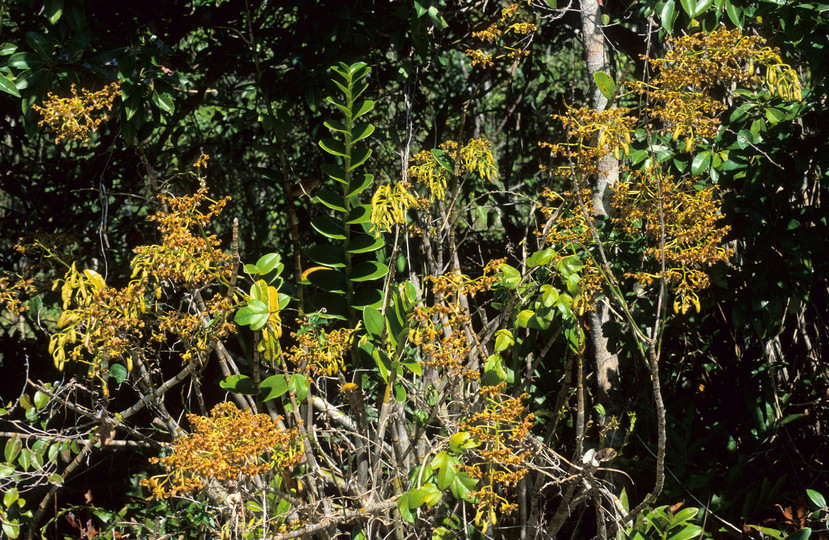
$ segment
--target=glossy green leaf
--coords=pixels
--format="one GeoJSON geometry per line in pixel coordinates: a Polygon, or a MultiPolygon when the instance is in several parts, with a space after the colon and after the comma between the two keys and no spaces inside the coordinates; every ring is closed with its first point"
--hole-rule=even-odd
{"type": "Polygon", "coordinates": [[[462,471],[457,473],[454,480],[451,485],[451,492],[455,498],[467,500],[473,502],[474,498],[470,495],[476,488],[478,481],[470,476],[465,472],[462,471]]]}
{"type": "Polygon", "coordinates": [[[345,232],[342,221],[326,216],[317,216],[311,220],[311,224],[314,229],[325,237],[335,240],[346,240],[345,232]]]}
{"type": "Polygon", "coordinates": [[[735,26],[741,30],[743,29],[744,21],[744,17],[743,8],[735,5],[731,0],[726,0],[725,4],[726,12],[727,16],[735,26]]]}
{"type": "Polygon", "coordinates": [[[457,459],[444,452],[441,452],[433,459],[431,464],[433,468],[437,469],[438,488],[441,490],[447,489],[456,478],[457,470],[457,459]]]}
{"type": "Polygon", "coordinates": [[[680,0],[683,9],[689,17],[693,18],[694,13],[695,13],[697,8],[697,4],[695,0],[680,0]]]}
{"type": "Polygon", "coordinates": [[[243,326],[249,325],[253,331],[259,330],[264,327],[268,320],[270,313],[267,305],[263,302],[254,298],[248,299],[248,305],[238,310],[234,317],[234,322],[243,326]]]}
{"type": "Polygon", "coordinates": [[[371,100],[360,100],[355,103],[353,111],[351,118],[355,120],[359,117],[367,113],[373,109],[375,105],[375,102],[371,100]]]}
{"type": "Polygon", "coordinates": [[[467,449],[476,447],[480,445],[480,442],[477,442],[469,432],[461,431],[451,436],[449,440],[450,450],[458,455],[467,449]]]}
{"type": "Polygon", "coordinates": [[[20,531],[20,523],[15,519],[6,521],[5,519],[2,523],[2,529],[5,534],[11,539],[15,539],[19,537],[20,531]]]}
{"type": "Polygon", "coordinates": [[[126,379],[128,375],[128,371],[126,367],[120,364],[111,364],[109,370],[109,374],[114,380],[116,384],[121,384],[126,379]]]}
{"type": "Polygon", "coordinates": [[[320,147],[328,153],[337,156],[343,157],[347,157],[346,149],[344,144],[340,141],[332,138],[324,138],[319,141],[320,147]]]}
{"type": "Polygon", "coordinates": [[[345,255],[342,249],[338,246],[327,244],[317,244],[308,249],[308,257],[315,263],[333,268],[338,268],[345,267],[345,255]]]}
{"type": "Polygon", "coordinates": [[[363,321],[368,333],[378,338],[382,336],[385,325],[385,319],[381,313],[377,309],[370,307],[366,307],[363,311],[363,321]]]}
{"type": "Polygon", "coordinates": [[[370,222],[371,208],[371,204],[361,204],[353,207],[349,212],[345,219],[345,222],[352,225],[366,223],[370,222]]]}
{"type": "Polygon", "coordinates": [[[327,292],[344,294],[346,289],[346,277],[340,270],[330,269],[320,269],[308,274],[308,281],[312,284],[327,292]]]}
{"type": "Polygon", "coordinates": [[[712,4],[713,0],[696,0],[696,3],[692,17],[696,19],[703,15],[709,8],[712,4]]]}
{"type": "Polygon", "coordinates": [[[49,446],[47,453],[47,458],[50,463],[57,464],[60,453],[61,443],[55,442],[49,446]]]}
{"type": "Polygon", "coordinates": [[[19,47],[15,44],[6,42],[6,43],[0,44],[0,56],[5,56],[13,54],[17,49],[19,47]]]}
{"type": "Polygon", "coordinates": [[[346,194],[347,197],[353,197],[365,190],[373,181],[375,177],[371,174],[359,174],[357,175],[353,175],[346,194]]]}
{"type": "Polygon", "coordinates": [[[692,174],[699,175],[703,173],[707,170],[711,163],[712,157],[712,153],[709,149],[700,153],[695,156],[692,162],[691,169],[692,174]]]}
{"type": "Polygon", "coordinates": [[[168,114],[173,114],[175,106],[173,101],[169,94],[162,92],[161,93],[154,91],[152,95],[152,101],[163,111],[168,114]]]}
{"type": "Polygon", "coordinates": [[[382,237],[376,237],[369,235],[359,235],[352,238],[349,243],[348,252],[354,254],[366,253],[378,250],[385,246],[385,243],[382,237]]]}
{"type": "Polygon", "coordinates": [[[351,164],[348,171],[352,171],[362,165],[372,154],[372,150],[368,148],[361,144],[359,144],[352,148],[351,157],[351,164]]]}
{"type": "Polygon", "coordinates": [[[606,73],[598,71],[594,73],[594,79],[598,89],[607,100],[611,99],[615,90],[615,83],[612,78],[606,73]]]}
{"type": "Polygon", "coordinates": [[[698,513],[700,509],[693,507],[689,507],[682,509],[675,514],[673,518],[672,523],[676,525],[677,524],[688,521],[694,518],[698,513]]]}
{"type": "Polygon", "coordinates": [[[319,189],[316,193],[315,198],[325,206],[333,210],[340,212],[345,212],[345,204],[342,195],[326,189],[319,189]]]}
{"type": "Polygon", "coordinates": [[[297,400],[304,401],[308,394],[310,388],[308,379],[302,373],[296,373],[291,376],[288,384],[290,392],[293,392],[297,400]]]}
{"type": "Polygon", "coordinates": [[[424,505],[431,507],[437,504],[442,498],[442,494],[435,484],[431,483],[427,483],[409,493],[409,505],[412,510],[424,505]]]}
{"type": "Polygon", "coordinates": [[[825,497],[820,493],[816,491],[811,489],[807,489],[806,493],[809,498],[814,505],[819,508],[827,508],[827,503],[825,497]]]}
{"type": "Polygon", "coordinates": [[[787,536],[784,540],[807,540],[810,538],[812,531],[810,527],[805,527],[787,536]]]}
{"type": "Polygon", "coordinates": [[[52,56],[51,49],[52,51],[53,46],[45,36],[38,32],[30,32],[32,31],[26,33],[25,38],[27,43],[44,62],[45,63],[51,62],[52,56]]]}
{"type": "Polygon", "coordinates": [[[381,278],[388,274],[389,268],[384,264],[377,261],[364,261],[353,266],[350,278],[352,281],[359,282],[372,280],[381,278]]]}
{"type": "Polygon", "coordinates": [[[411,511],[409,504],[409,493],[405,493],[398,499],[397,506],[401,516],[405,521],[411,524],[415,524],[415,518],[411,511]]]}
{"type": "Polygon", "coordinates": [[[13,462],[14,459],[16,459],[21,450],[23,445],[21,440],[19,436],[15,434],[14,436],[8,439],[5,446],[4,453],[5,461],[9,463],[13,462]]]}
{"type": "Polygon", "coordinates": [[[521,280],[520,272],[515,268],[505,263],[500,265],[499,269],[500,269],[499,275],[501,284],[508,289],[515,289],[519,284],[521,280]]]}
{"type": "Polygon", "coordinates": [[[264,275],[269,273],[280,266],[281,262],[281,256],[277,253],[271,253],[261,256],[256,264],[260,274],[264,275]]]}
{"type": "Polygon", "coordinates": [[[33,461],[33,455],[31,451],[27,448],[22,448],[18,457],[18,462],[24,471],[28,471],[33,461]]]}
{"type": "Polygon", "coordinates": [[[432,149],[431,152],[436,161],[444,170],[450,174],[454,174],[454,161],[445,151],[438,149],[432,149]]]}
{"type": "Polygon", "coordinates": [[[29,52],[19,52],[10,56],[8,62],[8,66],[20,69],[31,69],[39,67],[43,65],[43,63],[36,54],[29,52]]]}
{"type": "Polygon", "coordinates": [[[496,341],[495,345],[494,352],[500,352],[505,350],[514,344],[515,340],[511,332],[507,329],[501,329],[496,332],[496,341]]]}
{"type": "Polygon", "coordinates": [[[355,143],[370,136],[375,130],[375,127],[371,124],[357,124],[352,129],[352,143],[355,143]]]}
{"type": "Polygon", "coordinates": [[[533,253],[527,260],[527,266],[531,268],[548,264],[552,259],[555,254],[555,250],[551,248],[547,248],[533,253]]]}
{"type": "Polygon", "coordinates": [[[6,75],[0,72],[0,90],[1,90],[16,97],[20,98],[21,96],[14,82],[6,75]]]}
{"type": "Polygon", "coordinates": [[[334,131],[346,133],[348,132],[348,128],[343,122],[335,120],[327,120],[329,121],[324,121],[324,125],[330,129],[334,131]]]}
{"type": "Polygon", "coordinates": [[[245,375],[231,375],[227,377],[219,383],[221,388],[237,394],[252,395],[256,394],[254,382],[251,378],[245,375]]]}
{"type": "Polygon", "coordinates": [[[268,377],[260,383],[260,389],[263,394],[262,401],[269,401],[277,398],[287,393],[289,389],[289,385],[285,375],[283,374],[279,374],[268,377]]]}
{"type": "Polygon", "coordinates": [[[668,540],[690,540],[701,536],[703,531],[701,527],[697,525],[685,524],[681,530],[677,532],[670,536],[668,540]]]}
{"type": "Polygon", "coordinates": [[[668,0],[664,5],[661,14],[661,24],[664,30],[670,34],[672,34],[675,21],[678,15],[675,8],[675,0],[668,0]]]}
{"type": "Polygon", "coordinates": [[[347,181],[345,179],[346,175],[345,171],[343,167],[337,164],[329,163],[324,163],[321,167],[324,173],[334,180],[340,183],[344,183],[347,181]]]}

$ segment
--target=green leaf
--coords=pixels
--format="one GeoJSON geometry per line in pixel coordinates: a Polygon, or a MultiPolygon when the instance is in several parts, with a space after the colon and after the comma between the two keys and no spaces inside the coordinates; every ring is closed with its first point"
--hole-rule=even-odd
{"type": "Polygon", "coordinates": [[[521,281],[521,276],[519,271],[516,268],[504,263],[499,266],[500,271],[499,273],[502,283],[506,289],[515,289],[521,281]]]}
{"type": "Polygon", "coordinates": [[[450,456],[444,451],[438,454],[432,461],[432,467],[438,470],[437,474],[438,486],[439,490],[444,490],[448,488],[455,479],[457,472],[456,464],[457,459],[450,456]]]}
{"type": "Polygon", "coordinates": [[[6,42],[0,45],[0,56],[4,56],[13,54],[18,48],[16,44],[6,42]]]}
{"type": "Polygon", "coordinates": [[[371,124],[358,124],[352,128],[352,143],[355,143],[371,135],[375,131],[375,127],[371,124]]]}
{"type": "Polygon", "coordinates": [[[345,204],[342,195],[338,193],[325,189],[319,189],[316,193],[315,198],[325,206],[333,210],[340,212],[345,212],[345,204]]]}
{"type": "Polygon", "coordinates": [[[382,237],[376,237],[369,235],[361,235],[351,238],[349,245],[348,253],[357,254],[375,251],[384,247],[385,243],[382,237]]]}
{"type": "Polygon", "coordinates": [[[319,141],[320,147],[328,153],[337,156],[343,157],[347,157],[346,149],[345,146],[342,142],[332,138],[324,138],[319,141]]]}
{"type": "Polygon", "coordinates": [[[806,491],[807,495],[814,505],[820,508],[825,508],[827,505],[826,500],[822,494],[814,490],[808,489],[806,491]]]}
{"type": "Polygon", "coordinates": [[[775,124],[785,119],[786,113],[779,109],[772,107],[766,108],[765,115],[766,117],[771,124],[775,124]]]}
{"type": "Polygon", "coordinates": [[[743,29],[744,21],[744,16],[742,7],[734,5],[731,0],[726,0],[725,6],[727,15],[733,24],[741,30],[743,29]]]}
{"type": "Polygon", "coordinates": [[[374,176],[371,174],[360,174],[358,175],[353,175],[346,194],[347,197],[353,197],[365,190],[373,182],[374,176]]]}
{"type": "Polygon", "coordinates": [[[437,504],[441,500],[442,496],[441,492],[434,483],[428,483],[410,492],[409,499],[409,505],[412,510],[424,505],[431,507],[437,504]]]}
{"type": "Polygon", "coordinates": [[[698,2],[697,1],[692,18],[698,18],[705,13],[712,4],[713,0],[703,0],[698,2]]]}
{"type": "Polygon", "coordinates": [[[346,277],[341,271],[332,269],[320,269],[308,274],[308,279],[310,283],[328,292],[344,294],[346,289],[346,277]]]}
{"type": "Polygon", "coordinates": [[[109,375],[115,380],[116,384],[121,384],[127,378],[128,372],[127,368],[124,366],[118,363],[110,365],[109,371],[109,375]]]}
{"type": "Polygon", "coordinates": [[[678,15],[675,9],[675,0],[668,0],[663,7],[661,14],[661,23],[664,30],[670,34],[672,34],[675,21],[678,15]]]}
{"type": "Polygon", "coordinates": [[[692,162],[691,171],[693,175],[699,175],[706,171],[711,164],[712,154],[712,150],[707,150],[700,153],[695,156],[692,162]]]}
{"type": "Polygon", "coordinates": [[[533,267],[542,266],[548,264],[552,259],[556,252],[551,248],[546,248],[542,250],[535,252],[528,258],[527,262],[527,266],[532,268],[533,267]]]}
{"type": "Polygon", "coordinates": [[[276,253],[271,253],[262,256],[257,262],[256,265],[261,275],[267,274],[274,270],[281,262],[281,256],[276,253]]]}
{"type": "Polygon", "coordinates": [[[690,520],[698,514],[699,509],[694,507],[689,507],[681,510],[674,515],[672,522],[675,526],[681,523],[686,522],[690,520]]]}
{"type": "Polygon", "coordinates": [[[377,261],[364,261],[353,266],[350,279],[355,282],[359,282],[368,281],[381,278],[388,274],[389,268],[384,264],[377,261]]]}
{"type": "Polygon", "coordinates": [[[317,244],[308,249],[308,257],[315,263],[334,268],[346,267],[344,251],[338,246],[327,244],[317,244]]]}
{"type": "Polygon", "coordinates": [[[58,458],[60,454],[61,442],[55,442],[49,446],[47,453],[47,458],[49,462],[56,464],[58,463],[58,458]]]}
{"type": "Polygon", "coordinates": [[[353,148],[351,154],[351,164],[348,171],[352,171],[364,163],[372,154],[372,150],[368,148],[361,144],[359,144],[353,148]]]}
{"type": "Polygon", "coordinates": [[[3,521],[2,525],[2,529],[5,534],[11,539],[15,539],[19,536],[20,530],[20,523],[16,520],[3,521]]]}
{"type": "Polygon", "coordinates": [[[46,16],[51,24],[58,22],[63,14],[63,0],[46,0],[46,16]]]}
{"type": "Polygon", "coordinates": [[[683,529],[669,537],[669,540],[689,540],[701,536],[703,531],[701,526],[694,525],[690,524],[686,524],[683,529]]]}
{"type": "Polygon", "coordinates": [[[262,398],[263,401],[269,401],[282,396],[289,390],[289,385],[285,375],[283,374],[279,374],[268,377],[260,383],[261,392],[264,394],[262,398]]]}
{"type": "Polygon", "coordinates": [[[361,204],[352,208],[347,215],[345,220],[347,224],[358,224],[367,223],[370,221],[371,209],[371,204],[361,204]]]}
{"type": "Polygon", "coordinates": [[[6,441],[6,448],[4,453],[6,458],[6,462],[10,463],[15,460],[20,452],[20,449],[23,448],[23,441],[21,441],[19,435],[15,434],[12,438],[6,441]]]}
{"type": "Polygon", "coordinates": [[[154,90],[152,97],[152,101],[162,110],[168,114],[172,114],[175,108],[174,103],[170,95],[164,92],[160,93],[154,90]]]}
{"type": "Polygon", "coordinates": [[[8,66],[20,69],[30,69],[39,67],[43,65],[43,63],[36,54],[29,52],[21,52],[13,54],[9,59],[8,66]]]}
{"type": "Polygon", "coordinates": [[[28,471],[33,461],[33,457],[31,451],[27,448],[22,448],[19,455],[18,460],[19,464],[20,464],[24,471],[28,471]]]}
{"type": "Polygon", "coordinates": [[[270,316],[270,311],[265,303],[254,298],[248,299],[248,305],[238,310],[234,317],[234,322],[243,326],[250,325],[251,329],[255,331],[259,330],[265,326],[270,316]]]}
{"type": "Polygon", "coordinates": [[[611,77],[607,74],[599,71],[594,73],[594,79],[596,83],[597,87],[604,97],[609,100],[613,95],[615,88],[615,83],[611,77]]]}
{"type": "Polygon", "coordinates": [[[454,161],[445,151],[438,149],[432,149],[431,152],[433,156],[439,165],[446,171],[450,174],[454,174],[454,161]]]}
{"type": "Polygon", "coordinates": [[[371,100],[362,100],[354,103],[354,111],[351,117],[353,121],[372,110],[375,106],[375,102],[371,100]]]}
{"type": "Polygon", "coordinates": [[[415,524],[415,518],[411,511],[409,504],[409,493],[404,493],[398,500],[397,506],[401,516],[403,519],[411,524],[415,524]]]}
{"type": "Polygon", "coordinates": [[[0,90],[1,90],[16,97],[20,98],[21,96],[15,84],[6,74],[0,73],[0,90]]]}
{"type": "Polygon", "coordinates": [[[680,0],[682,6],[687,15],[692,19],[697,7],[696,0],[680,0]]]}
{"type": "Polygon", "coordinates": [[[243,375],[230,375],[220,382],[220,387],[234,393],[246,395],[255,395],[256,393],[254,382],[250,377],[243,375]]]}
{"type": "Polygon", "coordinates": [[[385,320],[382,314],[376,309],[372,307],[366,307],[363,311],[363,320],[368,333],[378,338],[382,336],[385,323],[385,320]]]}
{"type": "Polygon", "coordinates": [[[470,495],[475,489],[478,481],[476,479],[472,478],[465,472],[462,471],[457,473],[454,480],[451,485],[452,495],[458,499],[464,499],[472,502],[470,495]]]}
{"type": "Polygon", "coordinates": [[[335,240],[344,240],[346,239],[344,226],[341,220],[336,220],[328,216],[317,216],[311,220],[311,224],[314,229],[325,237],[335,240]]]}
{"type": "Polygon", "coordinates": [[[811,528],[805,527],[797,531],[786,537],[785,540],[808,540],[811,535],[811,528]]]}
{"type": "Polygon", "coordinates": [[[346,174],[344,168],[337,164],[330,163],[326,163],[321,166],[323,171],[327,175],[334,180],[340,183],[344,183],[346,182],[345,178],[346,174]]]}
{"type": "Polygon", "coordinates": [[[494,352],[500,352],[505,350],[516,342],[511,332],[507,329],[502,329],[495,332],[496,340],[494,352]]]}

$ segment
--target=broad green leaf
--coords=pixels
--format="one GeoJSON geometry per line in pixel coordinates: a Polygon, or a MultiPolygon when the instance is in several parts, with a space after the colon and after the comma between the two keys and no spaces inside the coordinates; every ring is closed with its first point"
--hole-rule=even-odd
{"type": "Polygon", "coordinates": [[[267,305],[263,302],[254,298],[248,299],[248,305],[238,310],[234,317],[234,322],[243,326],[250,325],[251,329],[255,331],[264,327],[268,320],[270,313],[267,305]]]}
{"type": "Polygon", "coordinates": [[[329,120],[324,122],[325,126],[334,131],[346,133],[348,132],[348,128],[343,122],[334,120],[329,120]]]}
{"type": "Polygon", "coordinates": [[[220,387],[231,392],[239,394],[250,395],[256,394],[254,382],[250,377],[243,375],[230,375],[220,382],[220,387]]]}
{"type": "Polygon", "coordinates": [[[37,390],[34,395],[33,400],[34,405],[38,411],[45,407],[49,400],[49,396],[45,393],[44,393],[39,390],[37,390]]]}
{"type": "Polygon", "coordinates": [[[706,171],[711,164],[712,154],[712,150],[707,150],[700,153],[695,156],[692,162],[691,169],[692,174],[699,175],[706,171]]]}
{"type": "Polygon", "coordinates": [[[375,251],[384,247],[385,243],[382,237],[376,237],[369,235],[359,235],[350,239],[348,252],[354,254],[366,253],[368,252],[375,251]]]}
{"type": "Polygon", "coordinates": [[[52,57],[51,50],[53,46],[43,35],[37,32],[27,32],[25,37],[26,41],[40,58],[46,63],[51,62],[52,57]]]}
{"type": "Polygon", "coordinates": [[[511,332],[507,329],[502,329],[495,332],[496,340],[494,352],[500,352],[505,350],[516,342],[511,332]]]}
{"type": "Polygon", "coordinates": [[[257,269],[258,267],[260,275],[264,275],[269,273],[281,263],[281,256],[276,253],[272,253],[261,256],[256,264],[257,269]]]}
{"type": "Polygon", "coordinates": [[[680,531],[676,533],[669,537],[669,540],[689,540],[701,536],[702,532],[702,527],[696,525],[686,524],[680,531]]]}
{"type": "Polygon", "coordinates": [[[352,225],[366,223],[370,222],[371,208],[371,204],[361,204],[353,207],[349,212],[345,219],[345,222],[352,225]]]}
{"type": "Polygon", "coordinates": [[[289,389],[289,385],[285,375],[283,374],[279,374],[268,377],[260,383],[261,392],[264,394],[262,398],[263,401],[269,401],[277,398],[287,393],[289,389]]]}
{"type": "Polygon", "coordinates": [[[378,338],[382,336],[385,323],[385,320],[383,316],[377,309],[370,307],[366,307],[363,311],[363,320],[368,333],[378,338]]]}
{"type": "Polygon", "coordinates": [[[343,196],[341,194],[325,189],[319,189],[316,193],[315,198],[325,206],[333,210],[340,212],[345,212],[345,204],[343,200],[343,196]]]}
{"type": "Polygon", "coordinates": [[[825,508],[827,505],[826,500],[822,494],[816,491],[811,489],[806,490],[807,495],[813,504],[819,508],[825,508]]]}
{"type": "Polygon", "coordinates": [[[462,431],[451,436],[449,440],[450,450],[455,453],[460,454],[466,449],[476,447],[480,445],[480,443],[475,441],[471,433],[462,431]]]}
{"type": "Polygon", "coordinates": [[[372,154],[372,150],[361,144],[359,144],[352,148],[351,163],[348,171],[352,171],[364,163],[372,154]]]}
{"type": "Polygon", "coordinates": [[[713,0],[697,0],[696,4],[692,18],[698,18],[705,13],[712,4],[713,0]]]}
{"type": "Polygon", "coordinates": [[[343,157],[347,157],[346,149],[344,144],[342,142],[332,138],[325,138],[318,141],[321,148],[330,154],[337,156],[343,157]]]}
{"type": "Polygon", "coordinates": [[[682,6],[687,15],[692,19],[694,14],[697,8],[697,4],[695,0],[680,0],[682,6]]]}
{"type": "Polygon", "coordinates": [[[607,74],[599,71],[594,73],[594,79],[596,83],[597,87],[604,97],[609,100],[613,95],[615,88],[615,83],[611,77],[607,74]]]}
{"type": "Polygon", "coordinates": [[[321,268],[307,274],[307,278],[309,282],[327,292],[344,294],[346,289],[346,277],[341,271],[333,269],[327,269],[321,268]]]}
{"type": "Polygon", "coordinates": [[[546,248],[544,249],[533,253],[527,260],[527,266],[532,268],[533,267],[542,266],[548,264],[552,259],[556,252],[551,248],[546,248]]]}
{"type": "Polygon", "coordinates": [[[344,253],[341,247],[328,244],[317,244],[308,249],[308,257],[315,263],[334,268],[342,267],[346,266],[344,253]]]}
{"type": "Polygon", "coordinates": [[[411,511],[409,504],[409,493],[405,493],[398,499],[397,506],[401,516],[404,520],[412,524],[416,523],[415,522],[415,518],[411,511]]]}
{"type": "Polygon", "coordinates": [[[20,533],[20,526],[19,522],[15,519],[11,520],[5,521],[2,522],[2,529],[5,534],[11,539],[17,539],[20,533]]]}
{"type": "Polygon", "coordinates": [[[431,507],[437,504],[442,499],[442,494],[435,484],[431,483],[428,483],[410,492],[409,497],[409,505],[412,510],[424,505],[431,507]]]}
{"type": "Polygon", "coordinates": [[[355,282],[362,282],[381,278],[388,274],[389,268],[384,264],[377,261],[364,261],[353,266],[350,279],[355,282]]]}
{"type": "Polygon", "coordinates": [[[340,183],[344,183],[346,182],[345,178],[346,176],[344,168],[337,164],[329,163],[324,163],[321,167],[323,171],[327,175],[334,180],[340,183]]]}
{"type": "Polygon", "coordinates": [[[470,495],[475,489],[478,481],[476,479],[472,478],[465,472],[462,471],[457,473],[454,480],[451,485],[451,490],[454,497],[458,499],[464,499],[472,502],[475,500],[470,495]]]}
{"type": "Polygon", "coordinates": [[[7,440],[4,451],[4,455],[6,462],[11,463],[17,457],[21,450],[23,445],[21,440],[19,436],[15,434],[14,436],[7,440]]]}
{"type": "Polygon", "coordinates": [[[680,523],[689,521],[697,515],[700,509],[693,507],[689,507],[681,510],[674,515],[672,522],[675,526],[680,523]]]}
{"type": "Polygon", "coordinates": [[[439,165],[446,171],[450,174],[454,174],[454,161],[445,151],[438,149],[432,149],[431,152],[433,156],[439,165]]]}
{"type": "Polygon", "coordinates": [[[58,458],[60,454],[61,444],[62,443],[56,442],[49,446],[47,453],[47,458],[49,462],[56,464],[58,463],[58,458]]]}
{"type": "Polygon", "coordinates": [[[305,376],[299,373],[294,373],[291,377],[288,384],[289,390],[293,392],[298,401],[304,401],[309,391],[309,381],[305,376]]]}
{"type": "Polygon", "coordinates": [[[33,455],[31,451],[27,448],[22,448],[18,457],[18,461],[24,471],[28,471],[31,466],[33,459],[33,455]]]}
{"type": "Polygon", "coordinates": [[[664,30],[670,34],[672,34],[675,21],[678,15],[675,9],[675,0],[668,0],[663,7],[661,14],[661,23],[664,30]]]}
{"type": "Polygon", "coordinates": [[[117,384],[121,384],[127,378],[128,372],[127,368],[124,366],[118,363],[110,365],[109,372],[110,377],[112,377],[117,384]]]}
{"type": "Polygon", "coordinates": [[[505,263],[500,265],[500,270],[499,274],[501,278],[501,283],[508,289],[515,289],[519,284],[521,280],[520,272],[515,268],[505,263]]]}
{"type": "Polygon", "coordinates": [[[743,9],[739,6],[735,6],[731,0],[726,0],[725,5],[727,15],[733,24],[741,30],[743,29],[744,21],[743,9]]]}
{"type": "Polygon", "coordinates": [[[15,84],[6,74],[0,73],[0,90],[1,90],[16,97],[20,98],[21,96],[15,84]]]}
{"type": "Polygon", "coordinates": [[[371,174],[360,174],[352,176],[346,195],[348,197],[352,197],[362,192],[373,182],[374,176],[371,174]]]}
{"type": "Polygon", "coordinates": [[[6,43],[0,44],[0,56],[4,56],[13,54],[18,48],[16,44],[10,43],[6,43]]]}
{"type": "Polygon", "coordinates": [[[153,91],[152,99],[155,104],[162,110],[168,114],[172,114],[175,108],[173,100],[170,95],[164,92],[158,93],[157,91],[153,91]]]}
{"type": "Polygon", "coordinates": [[[369,136],[374,132],[375,128],[372,124],[359,124],[354,126],[352,130],[352,143],[355,143],[369,136]]]}
{"type": "Polygon", "coordinates": [[[432,467],[437,469],[438,488],[441,490],[447,489],[455,479],[457,473],[457,469],[456,465],[457,459],[450,456],[445,452],[440,452],[432,462],[432,467]],[[437,460],[440,464],[435,464],[437,460]]]}
{"type": "Polygon", "coordinates": [[[29,52],[19,52],[14,54],[8,59],[8,66],[20,69],[30,69],[39,67],[43,65],[43,63],[36,54],[29,52]]]}
{"type": "Polygon", "coordinates": [[[808,527],[804,527],[786,537],[785,540],[807,540],[810,538],[812,530],[808,527]]]}
{"type": "Polygon", "coordinates": [[[346,239],[344,227],[341,220],[336,220],[328,216],[317,216],[311,220],[311,224],[314,229],[325,237],[335,240],[344,240],[346,239]]]}
{"type": "Polygon", "coordinates": [[[375,102],[371,100],[359,100],[354,105],[354,109],[352,117],[351,115],[352,120],[355,120],[359,117],[367,113],[373,109],[375,105],[375,102]]]}

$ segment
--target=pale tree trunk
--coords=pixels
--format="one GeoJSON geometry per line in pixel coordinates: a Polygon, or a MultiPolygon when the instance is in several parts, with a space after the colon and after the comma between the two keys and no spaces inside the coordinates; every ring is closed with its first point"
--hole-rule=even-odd
{"type": "MultiPolygon", "coordinates": [[[[599,301],[589,317],[589,337],[596,374],[596,401],[604,407],[606,415],[599,418],[600,424],[604,423],[606,418],[619,415],[621,402],[621,394],[618,356],[608,349],[608,341],[603,332],[603,326],[611,320],[611,313],[605,301],[599,301]]],[[[582,27],[585,47],[585,53],[592,93],[592,106],[599,111],[608,107],[608,100],[597,88],[593,75],[597,72],[609,73],[609,63],[604,37],[599,26],[601,22],[601,6],[597,0],[581,0],[582,27]]],[[[601,158],[594,187],[593,210],[596,215],[606,217],[610,211],[610,187],[618,180],[619,172],[618,160],[610,152],[601,158]]],[[[621,441],[615,440],[618,430],[608,429],[606,446],[617,446],[621,441]]]]}

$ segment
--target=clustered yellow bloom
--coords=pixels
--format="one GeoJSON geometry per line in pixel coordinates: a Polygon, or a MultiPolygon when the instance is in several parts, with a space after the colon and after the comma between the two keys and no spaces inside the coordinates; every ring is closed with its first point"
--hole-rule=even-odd
{"type": "Polygon", "coordinates": [[[179,496],[201,489],[208,481],[213,480],[231,488],[253,476],[274,470],[284,474],[300,462],[302,454],[297,429],[280,429],[279,422],[264,414],[254,414],[249,410],[239,410],[233,403],[224,402],[215,406],[207,418],[191,414],[187,416],[194,431],[175,440],[170,456],[150,459],[151,463],[163,465],[168,470],[165,474],[142,480],[141,485],[149,489],[152,496],[158,499],[165,499],[179,496]]]}
{"type": "Polygon", "coordinates": [[[387,183],[378,187],[371,201],[372,206],[370,219],[373,232],[388,231],[395,225],[406,225],[406,212],[410,209],[420,209],[427,203],[420,199],[412,192],[410,182],[398,182],[392,186],[387,183]]]}
{"type": "Polygon", "coordinates": [[[720,123],[717,115],[727,107],[722,98],[716,96],[716,89],[747,85],[758,86],[762,80],[755,74],[759,65],[766,71],[765,81],[769,91],[785,99],[802,100],[801,86],[794,70],[782,61],[778,51],[768,47],[760,48],[764,41],[760,36],[744,36],[736,29],[719,28],[708,34],[702,32],[668,40],[672,47],[664,58],[648,60],[658,73],[650,84],[638,83],[639,92],[648,92],[655,103],[652,113],[663,121],[663,132],[672,133],[673,139],[684,138],[686,151],[690,151],[696,139],[715,137],[720,123]]]}
{"type": "Polygon", "coordinates": [[[113,102],[120,92],[120,82],[113,82],[95,93],[83,88],[79,94],[74,83],[71,88],[72,97],[61,98],[52,93],[48,93],[48,98],[39,106],[34,104],[33,109],[41,113],[44,117],[38,124],[47,126],[58,135],[55,140],[56,144],[64,139],[71,140],[88,141],[90,134],[96,130],[100,124],[109,118],[106,114],[95,117],[100,111],[112,109],[113,102]]]}
{"type": "Polygon", "coordinates": [[[296,345],[292,346],[287,355],[288,359],[301,370],[307,370],[312,375],[326,374],[332,377],[344,370],[344,357],[349,353],[355,330],[346,328],[339,329],[328,332],[318,327],[306,324],[301,331],[290,335],[297,340],[296,345]]]}
{"type": "Polygon", "coordinates": [[[531,2],[523,2],[524,6],[519,3],[513,3],[502,9],[499,20],[491,24],[484,30],[473,32],[473,37],[507,52],[492,54],[488,54],[478,49],[468,48],[465,53],[473,66],[489,67],[494,65],[494,60],[505,58],[516,60],[529,55],[528,45],[530,40],[526,37],[537,31],[537,25],[533,22],[534,16],[529,7],[531,2]]]}
{"type": "MultiPolygon", "coordinates": [[[[654,261],[661,261],[660,238],[664,231],[665,242],[666,280],[673,286],[676,296],[674,311],[686,313],[691,306],[700,311],[700,303],[696,292],[709,287],[709,280],[705,271],[717,262],[727,260],[732,251],[721,246],[730,227],[718,224],[721,216],[720,204],[716,197],[716,186],[697,189],[691,180],[676,180],[672,177],[663,177],[658,167],[644,170],[631,172],[628,182],[619,182],[613,187],[614,205],[618,210],[613,217],[614,223],[634,239],[646,238],[651,246],[645,250],[645,256],[654,261]],[[662,213],[660,220],[659,209],[658,183],[661,187],[662,213]]],[[[639,281],[643,285],[647,285],[660,278],[660,274],[642,271],[625,274],[639,281]]]]}
{"type": "Polygon", "coordinates": [[[482,480],[481,489],[472,493],[478,500],[475,523],[482,527],[484,534],[490,525],[495,525],[498,514],[496,510],[500,507],[500,514],[508,514],[517,508],[516,503],[510,503],[503,495],[505,488],[514,488],[528,472],[525,462],[532,453],[524,446],[535,416],[527,412],[523,402],[528,394],[514,397],[501,393],[507,383],[494,386],[483,386],[480,390],[480,398],[484,403],[484,409],[463,420],[460,424],[461,431],[469,433],[477,445],[467,450],[469,458],[459,467],[473,478],[482,480]]]}

